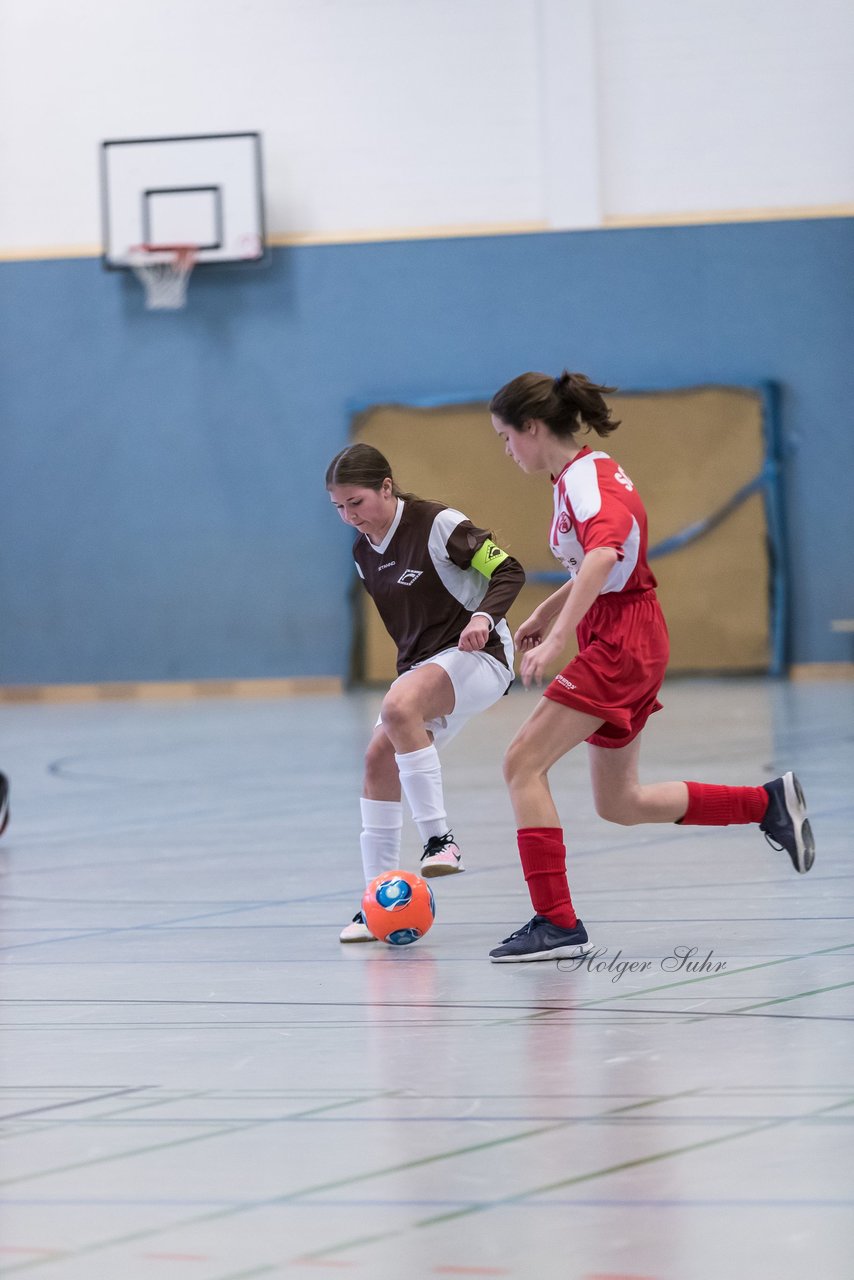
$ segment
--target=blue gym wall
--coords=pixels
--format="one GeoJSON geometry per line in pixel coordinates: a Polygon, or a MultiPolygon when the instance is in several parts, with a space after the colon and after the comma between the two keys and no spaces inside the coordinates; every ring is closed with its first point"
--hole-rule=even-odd
{"type": "Polygon", "coordinates": [[[781,386],[782,427],[789,450],[784,495],[791,553],[791,662],[849,661],[850,637],[830,634],[829,619],[854,615],[851,406],[854,402],[854,221],[842,219],[277,249],[267,271],[196,272],[185,312],[148,314],[136,283],[90,259],[0,263],[3,437],[0,452],[0,679],[4,684],[344,674],[348,648],[349,535],[332,512],[322,483],[326,463],[346,441],[352,404],[491,390],[523,369],[572,367],[629,389],[774,380],[781,386]]]}

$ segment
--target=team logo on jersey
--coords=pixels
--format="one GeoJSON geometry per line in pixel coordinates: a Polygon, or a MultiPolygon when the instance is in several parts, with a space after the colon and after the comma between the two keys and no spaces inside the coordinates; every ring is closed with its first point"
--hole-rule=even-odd
{"type": "Polygon", "coordinates": [[[422,571],[407,569],[396,582],[401,585],[408,586],[413,584],[422,575],[422,571]]]}
{"type": "Polygon", "coordinates": [[[557,528],[559,534],[568,534],[572,528],[572,523],[568,513],[562,512],[559,518],[557,528]]]}

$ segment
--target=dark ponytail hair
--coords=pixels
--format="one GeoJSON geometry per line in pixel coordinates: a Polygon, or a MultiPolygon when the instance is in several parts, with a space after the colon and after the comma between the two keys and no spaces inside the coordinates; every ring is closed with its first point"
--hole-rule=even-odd
{"type": "Polygon", "coordinates": [[[372,446],[362,443],[357,443],[347,447],[336,455],[327,468],[325,482],[327,490],[334,485],[349,485],[370,489],[377,492],[381,489],[385,478],[391,479],[393,497],[413,500],[415,495],[402,491],[394,480],[390,464],[382,453],[372,446]]]}
{"type": "Polygon", "coordinates": [[[606,436],[620,425],[619,420],[613,420],[604,395],[615,392],[616,388],[594,383],[584,375],[565,371],[555,380],[545,373],[526,372],[506,384],[493,396],[489,407],[491,413],[516,430],[522,430],[526,421],[541,420],[556,437],[565,438],[575,435],[582,424],[602,437],[606,436]]]}

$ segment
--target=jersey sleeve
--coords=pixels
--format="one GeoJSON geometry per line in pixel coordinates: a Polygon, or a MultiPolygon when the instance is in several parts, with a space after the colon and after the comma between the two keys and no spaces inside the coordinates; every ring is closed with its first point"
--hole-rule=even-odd
{"type": "Polygon", "coordinates": [[[633,522],[631,515],[625,508],[613,503],[610,511],[604,511],[583,525],[580,532],[580,540],[586,554],[598,548],[609,548],[616,551],[619,559],[624,557],[624,545],[632,532],[633,522]]]}
{"type": "Polygon", "coordinates": [[[461,569],[473,569],[488,581],[487,590],[476,611],[490,615],[494,623],[504,618],[525,582],[525,573],[520,563],[494,543],[489,532],[479,528],[467,520],[462,520],[452,531],[445,546],[449,559],[461,569]]]}
{"type": "Polygon", "coordinates": [[[578,538],[585,554],[595,549],[608,548],[616,550],[619,560],[623,558],[625,545],[632,535],[635,523],[632,513],[615,489],[616,481],[606,473],[591,471],[584,478],[585,484],[567,495],[574,513],[578,538]]]}

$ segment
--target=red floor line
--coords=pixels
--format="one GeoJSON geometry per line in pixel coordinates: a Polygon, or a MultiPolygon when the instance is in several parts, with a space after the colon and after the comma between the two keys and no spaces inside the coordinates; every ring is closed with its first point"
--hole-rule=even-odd
{"type": "Polygon", "coordinates": [[[162,1260],[185,1261],[206,1261],[210,1260],[210,1255],[202,1255],[178,1253],[160,1252],[151,1252],[138,1255],[144,1258],[162,1260]]]}

